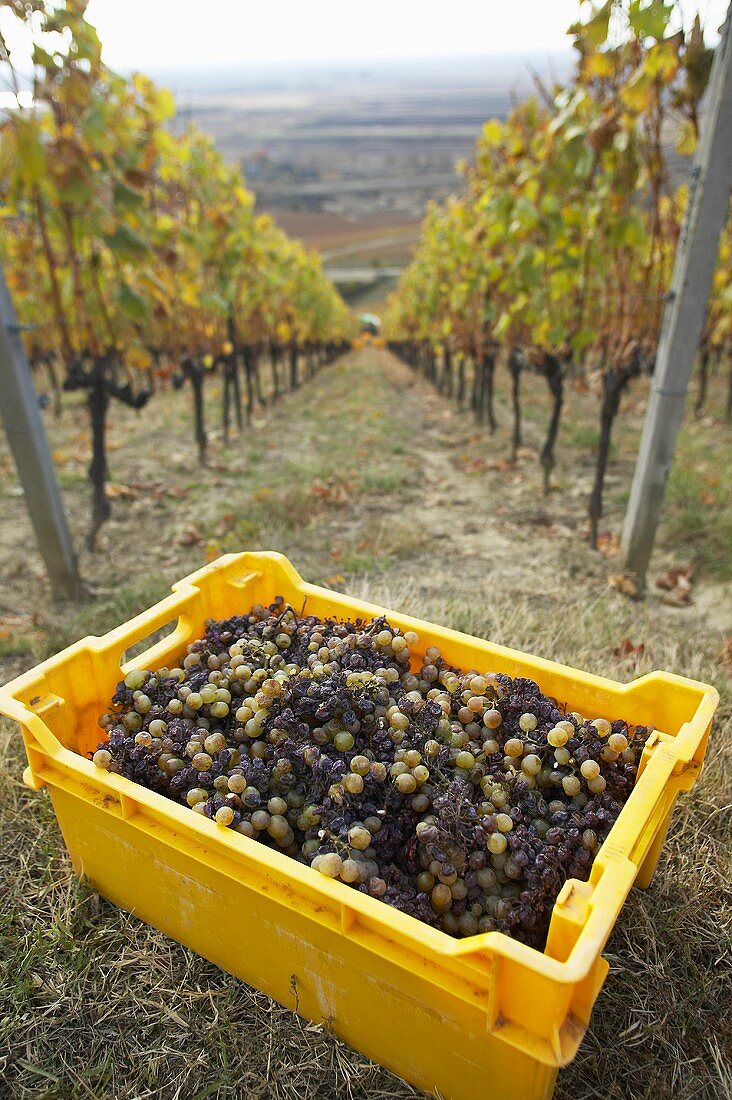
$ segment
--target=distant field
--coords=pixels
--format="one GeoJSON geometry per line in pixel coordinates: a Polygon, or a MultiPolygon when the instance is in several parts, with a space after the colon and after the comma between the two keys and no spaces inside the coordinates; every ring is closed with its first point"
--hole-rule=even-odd
{"type": "MultiPolygon", "coordinates": [[[[420,61],[317,66],[296,70],[165,75],[180,104],[177,124],[182,127],[193,121],[213,136],[225,156],[242,163],[261,208],[275,213],[336,215],[346,221],[346,241],[362,239],[360,230],[351,237],[348,221],[355,218],[368,230],[416,223],[421,216],[426,200],[443,198],[461,184],[454,167],[459,158],[472,158],[475,139],[485,119],[505,116],[513,103],[534,91],[532,75],[535,70],[548,85],[568,71],[569,54],[420,61]]],[[[344,222],[310,224],[306,221],[298,234],[307,242],[327,249],[343,239],[344,222]]]]}
{"type": "MultiPolygon", "coordinates": [[[[279,210],[271,212],[287,233],[321,252],[327,272],[342,273],[344,269],[387,268],[403,268],[408,264],[418,237],[420,222],[416,220],[405,220],[400,214],[386,212],[355,218],[347,218],[338,214],[315,211],[298,211],[279,210]]],[[[347,301],[355,309],[368,309],[381,314],[386,297],[397,283],[394,277],[380,277],[372,282],[364,281],[355,275],[353,281],[345,281],[337,274],[335,281],[347,301]]]]}
{"type": "Polygon", "coordinates": [[[358,246],[367,247],[383,237],[404,238],[404,242],[413,242],[417,237],[420,224],[419,219],[407,219],[398,212],[381,212],[354,218],[331,212],[313,211],[278,210],[275,215],[277,221],[288,234],[321,251],[327,260],[329,252],[341,254],[352,251],[358,246]]]}

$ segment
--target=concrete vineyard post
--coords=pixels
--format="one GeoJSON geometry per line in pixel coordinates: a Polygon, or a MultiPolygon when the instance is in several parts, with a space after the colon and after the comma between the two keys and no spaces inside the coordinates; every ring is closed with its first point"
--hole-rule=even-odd
{"type": "Polygon", "coordinates": [[[20,337],[20,332],[4,275],[0,269],[0,413],[16,465],[39,548],[43,557],[54,597],[71,599],[81,595],[83,588],[45,431],[29,366],[20,337]]]}
{"type": "Polygon", "coordinates": [[[732,176],[732,8],[730,4],[715,55],[708,91],[685,223],[676,256],[671,290],[665,307],[655,369],[650,390],[648,406],[623,531],[621,548],[623,568],[640,586],[644,585],[685,403],[686,394],[706,312],[709,293],[718,253],[719,239],[727,217],[732,176]]]}

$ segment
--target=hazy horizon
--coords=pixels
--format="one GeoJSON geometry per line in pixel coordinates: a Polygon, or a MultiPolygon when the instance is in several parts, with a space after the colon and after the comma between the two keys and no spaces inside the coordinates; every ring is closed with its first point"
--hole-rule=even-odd
{"type": "Polygon", "coordinates": [[[351,86],[360,82],[377,82],[388,86],[391,81],[400,84],[410,78],[415,86],[429,86],[435,79],[448,80],[452,87],[488,82],[493,77],[503,87],[507,84],[523,91],[530,84],[532,71],[546,78],[564,79],[573,62],[572,50],[476,55],[471,57],[444,56],[349,60],[244,63],[216,67],[156,66],[145,70],[156,82],[194,94],[258,91],[263,89],[312,88],[331,86],[340,75],[351,86]]]}

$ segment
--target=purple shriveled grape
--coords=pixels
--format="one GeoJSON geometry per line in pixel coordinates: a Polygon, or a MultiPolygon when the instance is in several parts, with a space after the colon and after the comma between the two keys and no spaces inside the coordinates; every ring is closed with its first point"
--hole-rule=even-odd
{"type": "Polygon", "coordinates": [[[568,877],[587,879],[595,856],[632,789],[648,729],[567,714],[530,679],[496,674],[461,673],[429,647],[420,673],[410,673],[410,650],[417,636],[392,627],[384,617],[346,622],[299,614],[279,596],[267,608],[255,604],[250,613],[207,623],[203,637],[189,646],[178,667],[152,672],[134,669],[118,687],[100,725],[108,735],[93,757],[94,762],[203,814],[214,826],[235,829],[453,936],[498,929],[540,950],[544,945],[556,896],[568,877]],[[608,729],[625,751],[609,753],[608,729]]]}

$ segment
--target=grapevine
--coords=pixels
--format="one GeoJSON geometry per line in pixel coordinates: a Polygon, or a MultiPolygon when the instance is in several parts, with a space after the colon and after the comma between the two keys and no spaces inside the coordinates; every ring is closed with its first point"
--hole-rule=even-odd
{"type": "Polygon", "coordinates": [[[205,380],[217,371],[223,375],[223,430],[228,438],[232,408],[240,426],[240,373],[245,375],[248,416],[267,400],[259,371],[263,348],[286,343],[295,362],[305,355],[311,367],[342,349],[350,327],[349,311],[323,273],[319,259],[284,234],[269,217],[254,213],[254,201],[238,168],[226,164],[209,139],[194,128],[176,137],[166,125],[176,110],[171,94],[142,75],[123,78],[103,64],[97,31],[86,21],[86,0],[57,4],[41,0],[9,0],[6,9],[26,24],[33,40],[32,106],[21,106],[21,81],[4,40],[0,35],[0,64],[10,77],[18,105],[0,118],[0,215],[3,220],[2,257],[21,323],[28,326],[27,347],[31,362],[63,377],[62,387],[86,392],[92,435],[92,516],[90,546],[109,513],[105,435],[110,402],[118,400],[139,409],[167,379],[191,380],[200,461],[207,457],[207,432],[203,417],[205,380]]]}
{"type": "MultiPolygon", "coordinates": [[[[505,122],[487,121],[477,142],[474,166],[466,169],[466,191],[428,209],[416,253],[389,304],[384,327],[394,350],[460,403],[468,392],[476,420],[494,430],[493,395],[494,363],[503,363],[510,377],[512,421],[511,455],[515,462],[522,443],[521,375],[530,370],[545,378],[551,403],[546,436],[539,455],[548,492],[568,381],[595,389],[600,398],[600,428],[595,481],[589,505],[591,542],[596,545],[611,435],[624,393],[635,378],[652,372],[663,308],[686,199],[686,189],[672,190],[664,136],[672,123],[676,128],[678,153],[690,155],[698,138],[699,104],[707,84],[713,50],[706,48],[699,18],[684,33],[676,6],[657,0],[607,0],[570,28],[577,59],[573,80],[517,105],[505,122]],[[460,363],[457,389],[453,383],[453,362],[460,363]]],[[[729,344],[729,228],[724,239],[709,313],[708,342],[720,350],[729,344]]]]}

